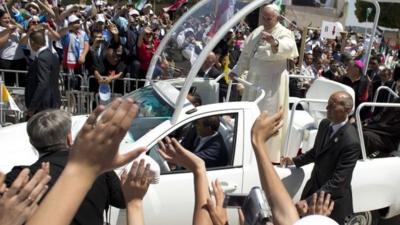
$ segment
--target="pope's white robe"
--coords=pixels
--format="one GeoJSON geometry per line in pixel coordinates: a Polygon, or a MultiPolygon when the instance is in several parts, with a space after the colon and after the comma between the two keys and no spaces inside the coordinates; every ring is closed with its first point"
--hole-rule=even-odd
{"type": "MultiPolygon", "coordinates": [[[[271,34],[275,39],[279,41],[278,51],[274,53],[270,44],[261,38],[261,34],[265,27],[261,26],[252,32],[246,40],[244,47],[236,67],[233,72],[241,76],[246,70],[248,73],[246,80],[264,89],[266,94],[265,96],[258,104],[261,111],[267,111],[271,115],[278,111],[279,106],[283,106],[284,110],[284,121],[287,121],[288,111],[288,106],[289,91],[287,65],[287,59],[298,57],[298,53],[293,32],[278,23],[272,30],[271,34]]],[[[269,150],[269,155],[272,162],[279,162],[285,137],[287,122],[284,127],[280,132],[279,135],[273,138],[268,142],[269,150]]],[[[246,87],[243,94],[242,101],[254,101],[258,95],[256,88],[246,87]]]]}

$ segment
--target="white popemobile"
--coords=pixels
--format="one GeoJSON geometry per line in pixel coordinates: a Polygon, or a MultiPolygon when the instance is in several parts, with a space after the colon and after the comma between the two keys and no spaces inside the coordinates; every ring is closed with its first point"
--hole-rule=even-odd
{"type": "MultiPolygon", "coordinates": [[[[265,0],[237,0],[230,19],[222,23],[212,25],[217,32],[213,34],[209,33],[203,37],[204,47],[200,53],[191,52],[193,58],[184,58],[178,49],[176,42],[190,25],[190,21],[215,11],[220,1],[204,0],[198,3],[178,21],[162,41],[151,63],[148,75],[148,85],[125,96],[127,98],[133,98],[140,106],[138,118],[134,120],[130,129],[120,146],[120,151],[124,152],[144,145],[150,150],[146,158],[153,163],[152,167],[159,175],[149,189],[144,201],[145,224],[187,225],[191,223],[194,203],[193,178],[191,173],[183,170],[170,170],[169,165],[159,156],[157,142],[167,136],[179,136],[187,125],[198,119],[214,115],[221,117],[220,129],[229,153],[229,165],[207,169],[208,180],[219,179],[226,193],[247,193],[253,186],[260,186],[257,166],[251,143],[250,131],[254,121],[260,113],[256,103],[264,96],[264,90],[240,80],[248,88],[258,88],[260,95],[254,102],[232,102],[218,103],[219,87],[218,80],[195,78],[206,57],[229,30],[248,14],[269,1],[265,0]],[[202,96],[204,106],[195,107],[185,99],[191,86],[202,96]],[[157,76],[165,77],[178,72],[187,74],[186,79],[181,78],[155,82],[151,80],[157,76]]],[[[354,171],[352,183],[354,214],[348,217],[347,224],[369,225],[375,223],[377,215],[387,218],[400,214],[400,177],[397,173],[400,169],[400,157],[367,159],[363,148],[363,159],[359,160],[354,171]]],[[[312,146],[318,121],[325,116],[325,103],[332,92],[339,90],[345,90],[355,96],[350,88],[328,80],[319,79],[315,81],[307,94],[307,98],[294,100],[295,104],[303,102],[307,109],[303,111],[292,111],[284,154],[295,156],[299,148],[307,150],[312,146]]],[[[0,143],[1,149],[0,170],[7,173],[14,165],[29,165],[36,161],[38,154],[29,143],[26,131],[26,123],[22,123],[0,129],[0,143]]],[[[305,183],[309,179],[313,164],[298,168],[287,168],[275,167],[294,201],[298,201],[305,183]]],[[[125,224],[125,211],[113,208],[108,214],[110,224],[125,224]]],[[[88,116],[74,116],[72,131],[75,136],[88,116]]],[[[237,211],[228,209],[230,224],[238,224],[237,211]]]]}

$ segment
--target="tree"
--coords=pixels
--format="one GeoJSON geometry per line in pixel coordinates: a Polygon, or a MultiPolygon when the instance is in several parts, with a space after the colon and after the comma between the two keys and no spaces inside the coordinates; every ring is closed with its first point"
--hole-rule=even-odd
{"type": "MultiPolygon", "coordinates": [[[[390,28],[400,28],[400,4],[392,3],[380,3],[381,12],[378,25],[390,28]]],[[[364,21],[372,22],[374,18],[375,14],[375,8],[373,4],[357,0],[356,3],[356,9],[355,13],[360,23],[361,22],[366,22],[364,21]],[[373,9],[372,10],[367,19],[367,11],[368,7],[369,8],[373,9]]]]}

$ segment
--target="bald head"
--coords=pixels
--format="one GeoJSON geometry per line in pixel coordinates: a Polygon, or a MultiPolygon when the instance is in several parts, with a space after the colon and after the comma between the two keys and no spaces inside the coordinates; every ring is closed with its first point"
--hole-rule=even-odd
{"type": "Polygon", "coordinates": [[[203,64],[203,69],[207,69],[214,65],[217,61],[217,57],[214,52],[210,52],[203,64]]]}
{"type": "Polygon", "coordinates": [[[343,91],[339,91],[332,94],[335,96],[339,99],[340,104],[344,106],[347,109],[351,111],[353,107],[353,99],[351,95],[347,92],[343,91]]]}
{"type": "Polygon", "coordinates": [[[265,6],[264,6],[261,13],[262,18],[261,21],[263,26],[266,31],[269,31],[277,25],[279,18],[280,14],[279,11],[279,7],[278,9],[276,5],[270,4],[265,6]]]}
{"type": "Polygon", "coordinates": [[[340,91],[332,94],[329,99],[328,102],[326,109],[327,109],[327,117],[332,123],[337,124],[342,122],[346,120],[351,112],[353,107],[353,100],[351,95],[346,92],[342,91],[340,91]]]}

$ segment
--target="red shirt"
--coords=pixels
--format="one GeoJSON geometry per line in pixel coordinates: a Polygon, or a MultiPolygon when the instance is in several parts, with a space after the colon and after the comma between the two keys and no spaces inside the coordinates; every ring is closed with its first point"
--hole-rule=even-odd
{"type": "Polygon", "coordinates": [[[153,39],[153,43],[152,46],[149,45],[144,42],[143,43],[141,46],[139,46],[137,50],[138,58],[141,64],[140,67],[141,70],[147,71],[152,58],[160,42],[158,39],[153,39]]]}

